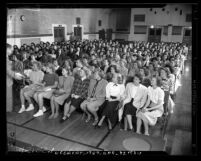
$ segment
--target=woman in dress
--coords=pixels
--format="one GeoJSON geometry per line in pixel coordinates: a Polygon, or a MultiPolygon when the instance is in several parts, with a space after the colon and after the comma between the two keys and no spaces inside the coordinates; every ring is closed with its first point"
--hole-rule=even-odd
{"type": "Polygon", "coordinates": [[[112,128],[112,124],[114,125],[117,120],[118,116],[117,114],[117,110],[116,109],[119,103],[122,99],[125,89],[125,87],[123,83],[122,85],[122,80],[123,80],[122,76],[119,74],[113,74],[112,82],[109,82],[106,87],[106,98],[107,102],[105,108],[104,108],[102,113],[102,117],[97,126],[99,127],[102,126],[103,120],[104,122],[105,117],[107,117],[108,121],[109,130],[113,129],[112,128]]]}
{"type": "Polygon", "coordinates": [[[58,111],[59,107],[59,105],[63,105],[64,102],[69,95],[71,91],[73,85],[74,79],[75,78],[70,75],[71,71],[67,68],[63,68],[62,71],[62,75],[64,76],[59,77],[59,81],[58,88],[53,94],[51,98],[51,116],[50,114],[49,119],[55,118],[54,119],[58,117],[59,113],[58,111]]]}
{"type": "Polygon", "coordinates": [[[136,133],[140,134],[141,132],[141,127],[142,121],[143,121],[145,129],[145,135],[149,135],[149,125],[153,126],[156,124],[158,116],[159,117],[161,117],[164,111],[163,107],[164,101],[164,91],[160,88],[161,84],[161,79],[158,77],[153,77],[151,82],[152,86],[149,86],[148,89],[148,98],[145,105],[142,109],[138,110],[136,115],[137,119],[137,128],[136,133]]]}

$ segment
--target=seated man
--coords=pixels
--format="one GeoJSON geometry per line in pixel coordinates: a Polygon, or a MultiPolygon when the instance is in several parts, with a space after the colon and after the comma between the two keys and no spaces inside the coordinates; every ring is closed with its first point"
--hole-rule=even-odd
{"type": "Polygon", "coordinates": [[[142,78],[143,77],[139,74],[135,74],[134,78],[132,83],[128,83],[126,86],[126,89],[124,98],[125,98],[123,102],[123,108],[124,126],[124,130],[127,130],[127,120],[128,122],[130,131],[131,130],[133,130],[132,120],[132,116],[136,117],[136,113],[137,109],[142,108],[144,105],[146,101],[147,97],[147,87],[141,84],[142,78]]]}
{"type": "Polygon", "coordinates": [[[25,111],[30,111],[34,109],[31,99],[32,96],[33,98],[33,95],[37,89],[37,88],[41,86],[37,85],[40,84],[42,82],[44,75],[44,74],[40,69],[40,63],[38,62],[34,62],[33,65],[33,71],[31,71],[30,75],[30,79],[29,81],[30,85],[28,86],[26,86],[20,90],[20,95],[21,105],[22,103],[20,111],[17,113],[21,113],[25,111]],[[25,100],[27,100],[29,104],[29,106],[26,110],[25,107],[25,100]]]}
{"type": "Polygon", "coordinates": [[[88,91],[88,98],[80,105],[82,110],[86,113],[88,117],[86,121],[86,122],[90,122],[89,121],[91,117],[91,112],[94,117],[95,121],[94,121],[93,125],[96,125],[98,122],[98,117],[97,112],[100,106],[104,103],[106,94],[106,86],[108,82],[104,79],[103,78],[104,74],[97,68],[94,73],[94,79],[91,79],[88,91]]]}
{"type": "Polygon", "coordinates": [[[86,99],[88,91],[89,83],[90,83],[90,79],[86,77],[86,71],[82,69],[79,70],[79,75],[75,76],[75,78],[71,92],[70,96],[65,100],[64,113],[64,115],[62,119],[61,118],[61,123],[68,119],[73,111],[76,109],[80,108],[80,104],[86,99]]]}
{"type": "Polygon", "coordinates": [[[142,133],[140,132],[142,121],[143,121],[145,129],[145,135],[149,135],[149,132],[148,125],[154,126],[156,124],[158,116],[159,117],[161,117],[164,111],[163,107],[165,94],[164,95],[164,91],[160,88],[161,84],[161,79],[156,77],[153,77],[152,80],[151,85],[152,83],[152,88],[150,85],[148,88],[148,98],[145,105],[142,110],[138,110],[137,115],[137,128],[136,133],[142,133]]]}
{"type": "Polygon", "coordinates": [[[43,98],[47,98],[50,99],[58,84],[59,79],[57,74],[54,73],[54,69],[55,69],[53,65],[49,63],[46,68],[47,74],[45,74],[44,78],[41,84],[43,86],[38,89],[37,90],[34,94],[34,98],[35,100],[39,105],[39,111],[35,114],[32,116],[36,117],[41,116],[44,114],[42,113],[46,111],[46,109],[43,105],[43,98]]]}

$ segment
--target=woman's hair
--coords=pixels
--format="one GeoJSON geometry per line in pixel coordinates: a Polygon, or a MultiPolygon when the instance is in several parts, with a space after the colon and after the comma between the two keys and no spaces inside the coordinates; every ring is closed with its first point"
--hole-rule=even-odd
{"type": "Polygon", "coordinates": [[[97,72],[98,72],[98,74],[101,78],[105,78],[105,75],[103,71],[99,68],[95,68],[94,73],[97,72]]]}
{"type": "Polygon", "coordinates": [[[143,78],[141,74],[140,73],[136,73],[134,76],[134,78],[137,77],[139,78],[140,82],[142,82],[143,78]]]}
{"type": "Polygon", "coordinates": [[[165,68],[169,68],[169,70],[171,74],[174,73],[174,69],[171,65],[167,64],[166,63],[165,68]]]}
{"type": "Polygon", "coordinates": [[[53,73],[55,72],[55,69],[53,64],[51,63],[49,63],[45,66],[47,67],[51,69],[52,69],[53,73]]]}
{"type": "Polygon", "coordinates": [[[123,82],[123,75],[119,74],[117,74],[117,82],[118,84],[122,84],[123,82]]]}
{"type": "Polygon", "coordinates": [[[64,69],[67,71],[68,75],[71,75],[72,73],[71,69],[70,69],[66,67],[62,67],[62,71],[64,69]]]}
{"type": "Polygon", "coordinates": [[[110,65],[110,71],[112,67],[113,68],[114,68],[116,74],[118,72],[117,67],[116,65],[110,65]]]}
{"type": "Polygon", "coordinates": [[[156,85],[159,87],[163,86],[162,85],[162,81],[161,77],[159,77],[153,76],[152,79],[155,78],[156,80],[156,85]]]}
{"type": "Polygon", "coordinates": [[[161,74],[161,70],[164,70],[166,73],[168,79],[170,72],[170,71],[165,68],[161,67],[159,70],[159,76],[161,74]]]}
{"type": "Polygon", "coordinates": [[[42,67],[42,66],[41,62],[37,61],[35,61],[31,64],[33,65],[36,64],[38,69],[41,69],[42,67]]]}

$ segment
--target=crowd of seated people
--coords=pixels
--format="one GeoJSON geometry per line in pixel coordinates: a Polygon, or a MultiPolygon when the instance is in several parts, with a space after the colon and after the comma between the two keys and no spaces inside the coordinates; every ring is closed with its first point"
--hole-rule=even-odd
{"type": "MultiPolygon", "coordinates": [[[[27,77],[23,86],[20,90],[21,107],[18,113],[34,110],[35,106],[33,102],[39,106],[39,110],[32,116],[37,117],[42,116],[46,110],[44,103],[44,98],[50,99],[51,113],[48,119],[56,119],[59,115],[59,109],[62,105],[64,109],[60,123],[67,121],[76,109],[83,111],[83,116],[86,116],[86,124],[93,118],[93,126],[100,128],[106,118],[108,122],[108,127],[110,131],[117,121],[124,120],[124,130],[127,130],[127,123],[130,131],[134,129],[137,133],[141,133],[141,124],[144,123],[145,130],[145,134],[149,136],[148,127],[156,124],[158,118],[164,114],[168,114],[168,108],[169,102],[174,102],[176,89],[175,84],[180,78],[184,70],[184,63],[188,53],[188,49],[187,45],[180,43],[168,43],[162,42],[158,43],[150,42],[138,42],[120,43],[116,41],[98,40],[69,41],[63,42],[54,42],[51,44],[48,42],[41,42],[37,44],[32,43],[29,45],[24,44],[19,48],[15,44],[13,53],[10,58],[13,62],[13,68],[27,77]],[[137,125],[132,125],[132,119],[137,119],[137,125]],[[103,108],[100,115],[97,114],[101,106],[103,108]],[[25,107],[25,101],[28,101],[29,106],[25,107]]],[[[172,106],[170,111],[173,112],[172,106]]]]}

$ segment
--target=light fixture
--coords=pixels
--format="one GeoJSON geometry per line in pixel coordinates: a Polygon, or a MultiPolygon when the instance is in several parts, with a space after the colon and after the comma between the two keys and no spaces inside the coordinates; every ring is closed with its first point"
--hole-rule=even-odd
{"type": "Polygon", "coordinates": [[[152,25],[149,27],[153,29],[154,27],[154,25],[152,25]]]}

